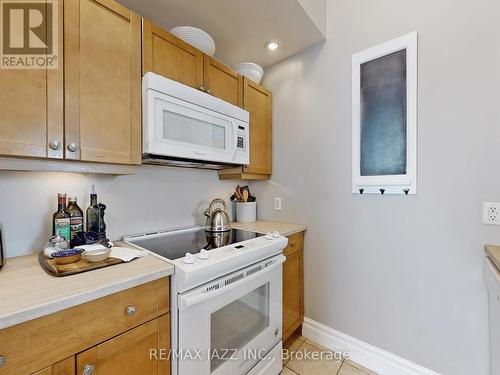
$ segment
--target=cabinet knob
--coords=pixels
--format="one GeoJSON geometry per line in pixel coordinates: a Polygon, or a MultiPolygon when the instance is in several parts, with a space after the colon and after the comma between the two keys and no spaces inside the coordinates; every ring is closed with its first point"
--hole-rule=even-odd
{"type": "Polygon", "coordinates": [[[82,375],[90,375],[95,374],[96,370],[96,367],[94,365],[90,364],[86,364],[84,367],[82,375]]]}
{"type": "Polygon", "coordinates": [[[49,147],[53,150],[59,150],[61,147],[61,142],[60,142],[57,140],[52,140],[49,145],[49,147]]]}
{"type": "Polygon", "coordinates": [[[67,147],[69,151],[74,152],[76,151],[78,147],[76,143],[69,143],[67,147]]]}
{"type": "Polygon", "coordinates": [[[290,245],[292,248],[296,247],[296,243],[294,242],[293,241],[290,245]]]}
{"type": "Polygon", "coordinates": [[[137,308],[135,306],[131,305],[126,308],[126,313],[128,316],[132,316],[136,314],[137,310],[137,308]]]}
{"type": "Polygon", "coordinates": [[[204,86],[201,86],[198,88],[200,91],[207,92],[207,90],[204,86]]]}
{"type": "Polygon", "coordinates": [[[0,368],[4,367],[6,363],[6,358],[4,356],[0,356],[0,368]]]}

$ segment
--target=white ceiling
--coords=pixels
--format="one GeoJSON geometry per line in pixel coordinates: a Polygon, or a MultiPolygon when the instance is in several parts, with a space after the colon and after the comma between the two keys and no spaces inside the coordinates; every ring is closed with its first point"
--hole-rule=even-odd
{"type": "Polygon", "coordinates": [[[193,26],[201,28],[207,32],[214,38],[216,45],[216,58],[228,65],[232,65],[239,62],[254,62],[264,67],[271,65],[304,50],[309,47],[325,40],[326,28],[326,0],[118,0],[123,4],[142,16],[163,27],[168,30],[176,26],[193,26]],[[270,40],[277,40],[281,43],[277,51],[270,51],[265,47],[265,43],[270,40]]]}

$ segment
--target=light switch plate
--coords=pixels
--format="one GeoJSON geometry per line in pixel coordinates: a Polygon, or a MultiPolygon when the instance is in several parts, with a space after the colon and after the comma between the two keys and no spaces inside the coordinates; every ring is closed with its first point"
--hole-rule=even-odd
{"type": "Polygon", "coordinates": [[[483,202],[483,224],[496,225],[500,225],[500,203],[494,202],[483,202]]]}
{"type": "Polygon", "coordinates": [[[275,197],[274,200],[274,210],[276,211],[280,211],[282,210],[282,206],[281,197],[275,197]]]}

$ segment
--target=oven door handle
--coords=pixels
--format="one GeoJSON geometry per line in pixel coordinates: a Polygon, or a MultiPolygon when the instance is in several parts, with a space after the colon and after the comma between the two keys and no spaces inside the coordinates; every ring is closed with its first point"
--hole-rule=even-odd
{"type": "Polygon", "coordinates": [[[225,293],[229,292],[255,280],[264,275],[268,274],[276,269],[282,265],[286,259],[283,255],[282,257],[276,259],[274,263],[260,271],[254,273],[249,276],[245,277],[240,280],[228,285],[218,289],[215,289],[212,291],[199,294],[195,294],[191,296],[179,296],[179,303],[178,307],[181,311],[193,306],[217,297],[225,293]]]}

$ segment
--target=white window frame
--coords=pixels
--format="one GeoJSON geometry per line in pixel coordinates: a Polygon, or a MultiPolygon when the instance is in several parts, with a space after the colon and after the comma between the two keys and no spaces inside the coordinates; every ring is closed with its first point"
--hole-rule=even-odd
{"type": "Polygon", "coordinates": [[[352,192],[359,194],[416,194],[417,190],[417,89],[418,35],[416,31],[352,55],[352,187],[352,192]],[[402,50],[406,50],[406,71],[407,107],[406,138],[407,165],[406,174],[399,175],[361,176],[360,164],[361,158],[361,98],[360,85],[362,64],[402,50]]]}

